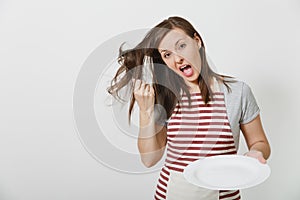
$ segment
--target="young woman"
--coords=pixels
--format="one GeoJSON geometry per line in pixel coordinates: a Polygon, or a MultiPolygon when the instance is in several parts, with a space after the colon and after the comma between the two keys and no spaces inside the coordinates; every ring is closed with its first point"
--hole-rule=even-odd
{"type": "Polygon", "coordinates": [[[135,101],[138,105],[140,125],[138,143],[141,159],[146,167],[150,167],[156,164],[163,156],[166,150],[166,160],[159,177],[155,194],[155,199],[182,199],[186,200],[213,199],[241,199],[239,191],[218,191],[201,188],[187,182],[184,178],[182,173],[187,165],[196,160],[209,156],[231,154],[236,154],[238,149],[240,129],[244,136],[249,150],[245,155],[257,158],[260,162],[265,163],[270,154],[270,147],[263,129],[259,113],[259,108],[248,85],[231,77],[218,74],[212,71],[208,64],[204,44],[200,35],[188,21],[180,17],[174,16],[164,20],[148,32],[144,38],[135,48],[124,51],[120,50],[119,60],[121,65],[108,89],[109,93],[117,97],[121,88],[128,86],[133,90],[129,112],[130,117],[135,101]],[[152,67],[152,84],[147,83],[142,79],[145,63],[152,67]],[[160,109],[156,109],[159,104],[164,108],[164,112],[160,109]]]}

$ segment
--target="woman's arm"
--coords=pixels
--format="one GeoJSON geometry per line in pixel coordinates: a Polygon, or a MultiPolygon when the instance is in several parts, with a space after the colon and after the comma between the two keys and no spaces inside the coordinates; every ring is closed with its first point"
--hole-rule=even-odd
{"type": "Polygon", "coordinates": [[[271,151],[270,146],[262,126],[260,115],[258,115],[255,119],[250,122],[245,124],[241,124],[241,129],[246,141],[249,151],[245,155],[257,158],[260,162],[265,163],[266,163],[266,159],[268,159],[271,151]]]}
{"type": "Polygon", "coordinates": [[[134,84],[135,84],[134,91],[134,96],[138,104],[140,110],[139,118],[140,124],[138,142],[138,147],[143,164],[147,167],[150,167],[156,164],[162,157],[164,153],[165,148],[167,139],[166,132],[166,127],[157,125],[155,124],[154,113],[154,109],[155,95],[153,87],[140,80],[136,80],[134,84]]]}
{"type": "Polygon", "coordinates": [[[151,167],[157,163],[162,157],[164,153],[165,148],[167,139],[166,134],[166,127],[162,126],[156,125],[154,121],[153,112],[151,113],[146,113],[140,112],[140,126],[138,142],[138,147],[141,157],[141,159],[143,163],[146,167],[151,167]]]}

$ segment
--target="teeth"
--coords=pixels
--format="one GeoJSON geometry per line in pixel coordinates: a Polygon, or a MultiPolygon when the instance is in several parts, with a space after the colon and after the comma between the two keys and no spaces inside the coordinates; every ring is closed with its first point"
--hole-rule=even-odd
{"type": "Polygon", "coordinates": [[[187,67],[190,65],[185,65],[181,67],[180,68],[181,72],[182,71],[187,67]]]}

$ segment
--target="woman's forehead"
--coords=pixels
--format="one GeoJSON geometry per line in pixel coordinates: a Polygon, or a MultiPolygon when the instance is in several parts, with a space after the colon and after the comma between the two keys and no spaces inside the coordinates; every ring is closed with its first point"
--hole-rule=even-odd
{"type": "Polygon", "coordinates": [[[164,38],[163,38],[158,46],[159,49],[169,49],[173,47],[178,41],[186,39],[189,37],[183,30],[179,29],[172,29],[171,31],[166,34],[164,38]]]}

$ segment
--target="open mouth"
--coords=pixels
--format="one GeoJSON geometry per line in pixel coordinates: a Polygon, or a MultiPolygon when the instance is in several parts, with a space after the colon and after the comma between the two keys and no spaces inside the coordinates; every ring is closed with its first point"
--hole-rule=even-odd
{"type": "Polygon", "coordinates": [[[184,71],[189,69],[190,68],[192,67],[189,65],[185,65],[180,67],[180,71],[184,72],[184,71]]]}
{"type": "Polygon", "coordinates": [[[188,77],[193,75],[193,70],[191,66],[192,65],[184,65],[182,66],[178,69],[182,72],[183,72],[184,75],[188,77]]]}

